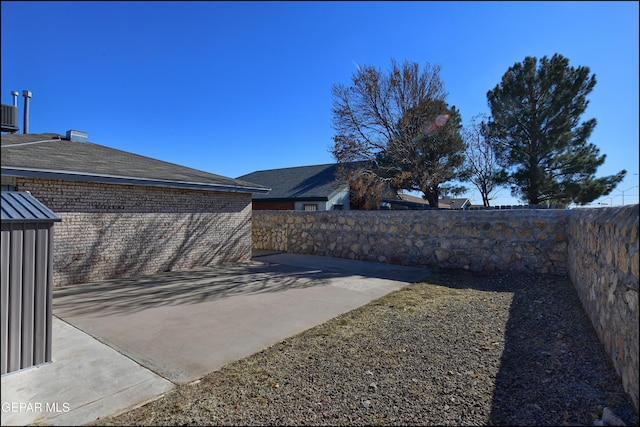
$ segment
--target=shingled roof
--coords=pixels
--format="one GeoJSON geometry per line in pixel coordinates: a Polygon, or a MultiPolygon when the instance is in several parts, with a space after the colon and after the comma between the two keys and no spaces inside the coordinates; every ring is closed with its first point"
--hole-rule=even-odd
{"type": "Polygon", "coordinates": [[[304,201],[326,201],[331,194],[346,184],[340,181],[337,176],[337,164],[323,164],[317,165],[295,167],[257,171],[238,177],[240,179],[258,183],[272,190],[267,194],[258,194],[253,196],[254,200],[271,201],[289,201],[293,200],[304,201]]]}
{"type": "Polygon", "coordinates": [[[238,192],[267,193],[269,188],[243,180],[230,178],[147,157],[89,142],[81,142],[71,141],[56,133],[45,133],[41,134],[9,134],[1,136],[1,175],[12,176],[70,180],[107,183],[238,192]]]}

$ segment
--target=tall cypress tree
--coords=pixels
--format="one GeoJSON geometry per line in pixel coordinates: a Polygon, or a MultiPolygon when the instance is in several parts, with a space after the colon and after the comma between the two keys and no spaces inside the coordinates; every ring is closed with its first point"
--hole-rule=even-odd
{"type": "Polygon", "coordinates": [[[501,83],[487,94],[492,117],[489,123],[490,140],[513,194],[530,204],[551,203],[570,203],[585,204],[610,193],[626,174],[626,169],[615,175],[597,178],[594,173],[604,162],[606,157],[597,147],[587,141],[596,125],[595,117],[580,123],[580,117],[588,106],[587,96],[593,89],[596,83],[595,75],[591,75],[588,67],[570,67],[568,59],[556,53],[551,59],[544,57],[539,62],[533,57],[526,57],[522,63],[516,63],[503,75],[501,83]]]}

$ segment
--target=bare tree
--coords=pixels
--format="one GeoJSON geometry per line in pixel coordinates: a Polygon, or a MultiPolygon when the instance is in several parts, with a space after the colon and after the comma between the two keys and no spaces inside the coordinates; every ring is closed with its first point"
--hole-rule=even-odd
{"type": "Polygon", "coordinates": [[[354,73],[351,86],[333,85],[333,123],[335,131],[334,142],[331,152],[340,163],[358,162],[360,169],[351,172],[352,176],[361,177],[366,176],[367,185],[359,186],[370,191],[377,191],[379,182],[383,182],[392,187],[422,191],[432,206],[437,206],[438,191],[442,184],[454,178],[456,174],[451,172],[462,162],[461,152],[465,149],[459,132],[460,126],[459,114],[455,107],[449,108],[445,101],[446,93],[439,75],[440,67],[427,64],[421,71],[417,63],[404,62],[401,67],[392,59],[389,73],[384,73],[371,66],[364,66],[354,73]]]}
{"type": "Polygon", "coordinates": [[[463,131],[463,138],[466,144],[466,148],[465,152],[466,156],[464,168],[467,179],[477,188],[481,195],[484,207],[490,207],[490,201],[496,197],[496,192],[504,178],[502,176],[491,144],[487,136],[487,124],[489,120],[489,116],[482,114],[478,114],[472,118],[470,124],[463,131]]]}

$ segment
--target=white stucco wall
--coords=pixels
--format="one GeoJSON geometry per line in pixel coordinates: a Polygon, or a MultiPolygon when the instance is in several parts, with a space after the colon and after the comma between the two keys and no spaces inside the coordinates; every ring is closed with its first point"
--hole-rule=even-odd
{"type": "Polygon", "coordinates": [[[313,204],[317,205],[317,211],[333,210],[335,205],[342,205],[342,210],[349,210],[349,190],[346,186],[337,190],[329,196],[327,201],[305,201],[295,202],[295,211],[304,210],[304,205],[309,204],[313,204]]]}

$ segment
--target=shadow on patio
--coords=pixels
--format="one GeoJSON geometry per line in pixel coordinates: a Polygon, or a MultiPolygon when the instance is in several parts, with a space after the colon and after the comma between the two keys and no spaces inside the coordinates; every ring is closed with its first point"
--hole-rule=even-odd
{"type": "Polygon", "coordinates": [[[246,295],[297,289],[328,284],[327,279],[341,274],[284,265],[275,265],[252,261],[245,263],[225,264],[217,266],[178,272],[171,272],[128,278],[113,279],[55,289],[53,301],[54,313],[61,316],[67,316],[93,313],[107,316],[115,314],[129,314],[150,308],[184,304],[195,304],[240,295],[246,295]]]}

